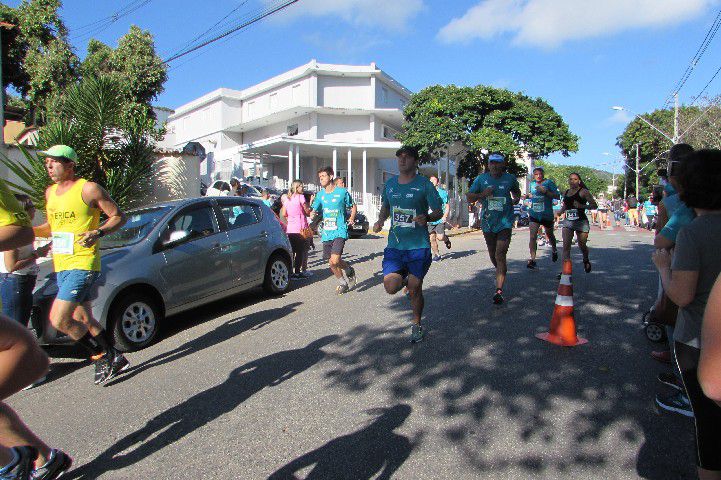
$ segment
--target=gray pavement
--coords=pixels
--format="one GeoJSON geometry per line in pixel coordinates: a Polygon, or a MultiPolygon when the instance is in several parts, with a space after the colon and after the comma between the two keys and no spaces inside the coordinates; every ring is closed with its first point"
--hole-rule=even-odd
{"type": "Polygon", "coordinates": [[[253,291],[168,320],[158,343],[129,356],[134,368],[107,387],[93,386],[91,367],[71,348],[54,348],[50,383],[16,395],[9,401],[39,435],[75,456],[76,466],[67,479],[259,479],[270,478],[357,479],[384,478],[420,479],[461,478],[694,478],[692,420],[654,411],[653,395],[666,391],[654,378],[663,368],[648,356],[652,347],[640,331],[640,318],[656,292],[656,276],[650,260],[651,236],[647,232],[620,231],[591,233],[593,273],[583,274],[579,253],[574,246],[574,299],[579,332],[591,343],[569,350],[537,340],[533,334],[546,330],[553,308],[560,265],[550,262],[550,249],[540,248],[538,271],[526,270],[528,230],[516,230],[509,252],[510,270],[504,306],[492,306],[493,275],[481,235],[476,233],[453,237],[453,250],[431,268],[425,284],[428,338],[415,346],[408,342],[410,312],[407,297],[384,294],[380,269],[385,238],[370,237],[349,241],[346,251],[360,278],[356,290],[341,297],[334,295],[335,284],[316,253],[310,260],[315,276],[279,299],[253,291]]]}

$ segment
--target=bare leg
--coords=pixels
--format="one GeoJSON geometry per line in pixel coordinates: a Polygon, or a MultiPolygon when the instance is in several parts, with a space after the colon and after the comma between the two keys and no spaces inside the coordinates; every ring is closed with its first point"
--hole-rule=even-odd
{"type": "Polygon", "coordinates": [[[484,237],[487,247],[490,259],[494,267],[497,267],[496,256],[496,243],[497,235],[492,233],[488,233],[484,232],[484,237]]]}
{"type": "Polygon", "coordinates": [[[408,291],[411,303],[413,314],[413,322],[417,325],[421,325],[421,319],[424,307],[424,299],[422,291],[422,280],[412,275],[408,275],[408,291]]]}
{"type": "Polygon", "coordinates": [[[531,261],[535,261],[537,253],[537,241],[538,233],[540,226],[538,223],[532,222],[531,221],[529,230],[530,234],[529,246],[530,256],[531,261]]]}
{"type": "Polygon", "coordinates": [[[721,480],[721,471],[716,471],[706,470],[699,467],[697,470],[698,472],[699,480],[721,480]]]}
{"type": "Polygon", "coordinates": [[[343,265],[347,266],[347,263],[341,260],[341,255],[332,254],[329,261],[329,265],[332,272],[336,278],[340,279],[344,278],[343,275],[343,265]]]}
{"type": "Polygon", "coordinates": [[[563,246],[563,257],[563,261],[570,260],[571,256],[571,249],[574,232],[573,230],[564,227],[562,230],[563,246]]]}
{"type": "Polygon", "coordinates": [[[392,295],[400,291],[403,287],[403,279],[401,275],[396,273],[392,273],[385,276],[383,281],[384,283],[384,287],[387,293],[392,295]]]}
{"type": "Polygon", "coordinates": [[[582,232],[576,232],[579,247],[582,252],[584,262],[589,261],[589,250],[587,244],[588,237],[588,233],[582,232]]]}
{"type": "Polygon", "coordinates": [[[437,236],[435,232],[434,232],[429,235],[431,244],[432,254],[435,256],[439,256],[439,249],[437,236]]]}
{"type": "Polygon", "coordinates": [[[552,247],[552,251],[557,251],[557,239],[556,239],[554,230],[552,228],[544,227],[544,230],[548,239],[551,244],[552,247]]]}
{"type": "Polygon", "coordinates": [[[508,248],[509,250],[511,236],[510,231],[506,238],[500,235],[499,234],[496,244],[496,249],[495,253],[496,261],[496,283],[497,289],[503,289],[507,273],[507,259],[506,259],[508,248]]]}
{"type": "Polygon", "coordinates": [[[82,304],[78,304],[74,302],[56,299],[52,305],[50,313],[50,320],[53,326],[58,330],[68,335],[75,341],[79,340],[89,331],[91,335],[96,336],[103,331],[101,326],[92,316],[89,302],[82,304]]]}

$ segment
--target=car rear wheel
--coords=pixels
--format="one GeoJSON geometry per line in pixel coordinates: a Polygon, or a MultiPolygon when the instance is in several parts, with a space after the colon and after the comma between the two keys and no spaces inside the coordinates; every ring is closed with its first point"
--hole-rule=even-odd
{"type": "Polygon", "coordinates": [[[125,295],[116,302],[111,311],[111,321],[117,348],[122,351],[134,351],[144,348],[150,344],[156,336],[162,315],[160,308],[153,299],[140,293],[133,292],[125,295]]]}
{"type": "Polygon", "coordinates": [[[279,295],[285,293],[289,288],[290,282],[289,280],[291,268],[289,260],[282,255],[277,253],[271,256],[266,267],[265,277],[263,286],[266,291],[273,295],[279,295]]]}

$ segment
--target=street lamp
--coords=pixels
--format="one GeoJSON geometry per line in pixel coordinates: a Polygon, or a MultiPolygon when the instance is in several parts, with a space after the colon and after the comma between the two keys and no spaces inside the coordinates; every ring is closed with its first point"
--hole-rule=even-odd
{"type": "Polygon", "coordinates": [[[625,107],[621,106],[612,106],[611,109],[618,111],[626,111],[632,114],[647,124],[663,136],[673,144],[677,143],[675,139],[668,135],[645,118],[638,114],[625,107]]]}

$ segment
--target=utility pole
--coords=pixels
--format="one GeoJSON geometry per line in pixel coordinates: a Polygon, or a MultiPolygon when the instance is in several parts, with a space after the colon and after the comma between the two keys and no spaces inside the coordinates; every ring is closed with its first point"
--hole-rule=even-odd
{"type": "Polygon", "coordinates": [[[637,200],[639,197],[639,178],[640,174],[639,165],[639,158],[640,154],[639,149],[640,151],[640,146],[637,142],[636,147],[636,172],[635,170],[636,176],[636,189],[635,193],[637,200]]]}

